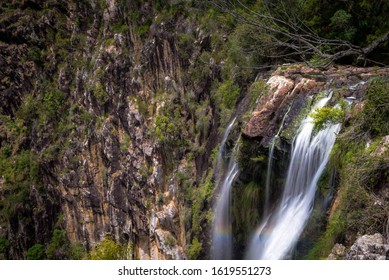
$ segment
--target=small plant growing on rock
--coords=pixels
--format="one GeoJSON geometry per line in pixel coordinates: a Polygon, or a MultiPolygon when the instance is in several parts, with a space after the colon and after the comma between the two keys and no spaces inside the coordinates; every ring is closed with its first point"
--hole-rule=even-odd
{"type": "Polygon", "coordinates": [[[315,124],[315,129],[320,130],[324,128],[326,126],[330,124],[340,123],[344,120],[345,114],[343,110],[339,108],[334,108],[324,107],[318,109],[314,112],[308,115],[313,118],[314,126],[315,124]]]}

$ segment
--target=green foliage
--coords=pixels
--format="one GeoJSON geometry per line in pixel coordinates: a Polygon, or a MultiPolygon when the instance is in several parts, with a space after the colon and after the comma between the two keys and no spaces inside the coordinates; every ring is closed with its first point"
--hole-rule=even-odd
{"type": "Polygon", "coordinates": [[[330,20],[330,25],[333,29],[334,34],[333,36],[338,38],[341,39],[348,40],[352,40],[355,34],[356,30],[355,28],[351,27],[352,23],[352,15],[342,9],[336,11],[330,20]]]}
{"type": "Polygon", "coordinates": [[[128,151],[129,148],[131,144],[131,140],[130,136],[126,133],[125,132],[121,145],[121,151],[124,152],[128,151]]]}
{"type": "Polygon", "coordinates": [[[172,235],[168,235],[165,241],[165,243],[168,247],[172,247],[176,245],[176,241],[172,235]]]}
{"type": "Polygon", "coordinates": [[[80,260],[85,258],[86,254],[86,250],[84,246],[82,244],[78,243],[72,243],[70,246],[70,252],[69,259],[74,260],[80,260]]]}
{"type": "Polygon", "coordinates": [[[34,186],[38,187],[40,183],[39,168],[39,163],[37,155],[31,151],[23,151],[18,154],[10,156],[8,148],[6,146],[4,151],[2,147],[2,152],[0,155],[0,172],[4,179],[3,189],[7,191],[4,199],[0,200],[0,218],[7,220],[17,214],[16,211],[17,207],[23,204],[27,205],[29,201],[30,186],[34,186]]]}
{"type": "Polygon", "coordinates": [[[374,80],[366,97],[365,109],[354,116],[349,125],[342,134],[338,136],[336,143],[331,153],[330,166],[336,170],[340,178],[337,199],[332,208],[327,228],[323,234],[318,240],[308,256],[309,259],[326,258],[330,252],[335,243],[343,243],[347,246],[355,240],[358,234],[373,234],[377,232],[382,232],[387,222],[387,214],[389,210],[389,203],[377,197],[378,194],[389,180],[388,152],[378,157],[374,153],[381,140],[381,136],[371,139],[372,136],[379,135],[385,127],[387,120],[384,116],[370,116],[376,112],[370,106],[385,106],[385,94],[380,95],[385,85],[374,80]],[[366,141],[372,141],[370,147],[366,148],[366,141]],[[367,106],[368,101],[373,103],[367,106]],[[370,130],[370,134],[365,131],[370,130]]]}
{"type": "Polygon", "coordinates": [[[172,95],[164,94],[160,97],[164,99],[162,108],[160,107],[155,117],[155,127],[154,134],[161,148],[161,151],[164,157],[165,163],[165,167],[169,170],[172,168],[173,160],[175,157],[176,153],[179,153],[181,149],[185,148],[188,143],[186,138],[185,140],[185,127],[186,125],[182,110],[182,106],[172,95]]]}
{"type": "Polygon", "coordinates": [[[188,254],[189,259],[194,260],[196,260],[199,256],[202,250],[202,243],[195,237],[192,241],[192,242],[189,247],[187,251],[187,256],[188,254]]]}
{"type": "Polygon", "coordinates": [[[29,260],[42,260],[46,257],[44,245],[40,244],[36,244],[34,245],[28,249],[26,256],[26,259],[29,260]]]}
{"type": "Polygon", "coordinates": [[[135,34],[136,34],[141,37],[144,36],[146,36],[149,32],[152,21],[152,19],[148,18],[144,23],[144,24],[136,26],[135,29],[135,34]]]}
{"type": "Polygon", "coordinates": [[[343,218],[339,211],[333,216],[332,216],[328,224],[325,232],[315,244],[309,253],[306,258],[307,259],[315,260],[325,258],[329,255],[333,247],[336,242],[341,242],[342,240],[338,238],[344,233],[346,222],[343,218]]]}
{"type": "Polygon", "coordinates": [[[163,193],[159,193],[158,197],[158,201],[157,202],[159,206],[162,206],[164,203],[164,197],[163,193]]]}
{"type": "Polygon", "coordinates": [[[98,101],[102,104],[103,104],[109,100],[109,96],[104,89],[101,83],[99,81],[94,88],[93,91],[94,95],[98,101]]]}
{"type": "Polygon", "coordinates": [[[42,108],[46,113],[47,118],[54,118],[58,116],[58,115],[62,110],[64,103],[65,97],[64,93],[56,89],[52,89],[54,90],[47,91],[44,95],[44,96],[42,104],[43,108],[42,108]]]}
{"type": "Polygon", "coordinates": [[[240,93],[240,89],[238,86],[234,85],[232,80],[226,80],[226,81],[219,85],[215,95],[215,99],[220,102],[222,106],[228,109],[232,109],[236,106],[237,99],[240,93]]]}
{"type": "Polygon", "coordinates": [[[389,78],[380,78],[374,80],[370,82],[368,90],[366,96],[366,102],[363,111],[362,116],[364,120],[364,129],[370,131],[373,136],[384,135],[389,135],[389,78]]]}
{"type": "MultiPolygon", "coordinates": [[[[206,179],[206,180],[204,184],[200,185],[199,189],[194,193],[192,208],[192,229],[195,235],[199,235],[201,234],[202,226],[203,222],[205,221],[206,215],[203,210],[205,205],[205,203],[210,202],[214,186],[210,176],[206,179]]],[[[208,173],[212,175],[212,172],[208,173]]]]}
{"type": "Polygon", "coordinates": [[[211,59],[212,57],[210,53],[206,51],[203,51],[200,55],[194,62],[194,65],[190,68],[189,69],[187,73],[186,78],[191,81],[196,85],[201,85],[205,84],[205,83],[209,77],[210,71],[210,65],[211,59]]]}
{"type": "Polygon", "coordinates": [[[114,24],[112,26],[112,31],[115,33],[123,33],[128,32],[129,28],[127,24],[125,23],[123,19],[120,20],[114,24]]]}
{"type": "Polygon", "coordinates": [[[8,240],[2,236],[0,236],[0,260],[2,259],[6,259],[6,257],[7,253],[10,248],[11,244],[9,240],[8,240]]]}
{"type": "Polygon", "coordinates": [[[314,120],[314,124],[316,129],[319,130],[323,129],[326,126],[331,124],[340,123],[344,120],[345,114],[343,110],[339,108],[333,107],[334,108],[325,107],[321,107],[323,108],[316,109],[315,112],[309,114],[314,120]]]}
{"type": "Polygon", "coordinates": [[[179,34],[178,35],[178,40],[177,45],[178,43],[178,49],[180,56],[183,60],[189,60],[190,58],[191,50],[193,47],[193,43],[194,45],[195,38],[193,34],[189,34],[181,33],[179,34]]]}
{"type": "Polygon", "coordinates": [[[68,258],[70,254],[70,243],[68,239],[64,230],[56,229],[55,229],[51,240],[46,249],[46,254],[48,259],[59,260],[68,258]]]}
{"type": "Polygon", "coordinates": [[[129,248],[127,248],[127,246],[119,244],[119,243],[113,240],[110,236],[106,236],[103,241],[102,241],[94,248],[91,251],[88,255],[88,259],[93,260],[122,260],[127,259],[128,252],[129,248]]]}

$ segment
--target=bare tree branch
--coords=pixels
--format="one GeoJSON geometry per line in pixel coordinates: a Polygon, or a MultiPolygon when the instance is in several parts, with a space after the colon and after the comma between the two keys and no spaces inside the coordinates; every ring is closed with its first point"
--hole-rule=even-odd
{"type": "Polygon", "coordinates": [[[389,40],[389,31],[368,46],[363,48],[345,40],[322,38],[306,25],[303,20],[296,14],[290,12],[284,2],[281,1],[281,17],[272,15],[270,6],[266,6],[267,12],[262,12],[254,11],[240,0],[232,0],[222,1],[214,0],[213,5],[221,11],[229,14],[234,17],[237,21],[243,23],[256,29],[261,36],[266,36],[271,42],[263,42],[262,47],[271,47],[279,50],[281,54],[274,54],[266,57],[276,57],[280,58],[287,57],[299,57],[305,61],[310,57],[315,55],[323,59],[325,67],[345,57],[355,56],[358,60],[371,61],[374,60],[367,59],[367,55],[374,51],[381,44],[389,40]]]}

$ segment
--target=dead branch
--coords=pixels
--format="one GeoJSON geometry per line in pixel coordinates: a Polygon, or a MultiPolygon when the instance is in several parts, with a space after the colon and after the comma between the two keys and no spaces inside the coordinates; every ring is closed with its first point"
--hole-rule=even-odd
{"type": "Polygon", "coordinates": [[[287,7],[282,6],[282,18],[273,16],[272,17],[269,6],[267,13],[258,12],[252,10],[239,0],[218,1],[211,1],[215,7],[221,11],[232,15],[238,22],[243,23],[258,30],[258,34],[262,34],[272,41],[266,42],[260,47],[264,47],[279,50],[280,54],[276,55],[272,55],[272,57],[284,58],[289,57],[300,57],[303,61],[308,62],[308,59],[316,55],[324,60],[325,67],[345,57],[355,56],[358,60],[371,61],[367,56],[383,43],[389,40],[389,31],[366,47],[363,48],[345,40],[323,38],[319,36],[311,29],[295,14],[289,12],[287,7]]]}

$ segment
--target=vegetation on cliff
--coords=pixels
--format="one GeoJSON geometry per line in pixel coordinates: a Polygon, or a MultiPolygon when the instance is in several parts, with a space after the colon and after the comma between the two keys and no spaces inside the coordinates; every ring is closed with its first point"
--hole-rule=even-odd
{"type": "MultiPolygon", "coordinates": [[[[273,66],[292,61],[303,61],[313,66],[324,67],[333,62],[366,66],[388,64],[387,16],[389,5],[384,1],[304,1],[296,0],[262,1],[126,1],[122,0],[44,1],[17,0],[0,3],[0,173],[0,258],[15,259],[77,259],[164,258],[208,258],[210,248],[209,229],[213,219],[212,205],[217,184],[213,168],[215,164],[219,139],[230,119],[236,114],[239,120],[232,134],[234,139],[261,97],[268,98],[268,88],[265,81],[273,66]],[[297,42],[289,37],[296,33],[314,45],[306,50],[295,49],[297,42]],[[260,32],[264,24],[277,30],[273,32],[260,32]],[[337,54],[349,50],[356,51],[342,56],[337,54]]],[[[339,205],[330,216],[327,230],[319,240],[312,253],[313,257],[324,257],[334,242],[342,242],[361,229],[365,232],[379,231],[387,209],[387,201],[376,204],[376,198],[384,187],[380,182],[387,182],[387,152],[378,156],[374,154],[383,136],[388,135],[388,80],[371,81],[362,111],[344,115],[342,110],[323,108],[314,115],[318,127],[330,122],[344,121],[347,126],[334,149],[332,163],[339,176],[339,205]],[[357,219],[365,214],[367,219],[357,219]]],[[[236,197],[233,213],[240,244],[244,242],[255,221],[260,220],[263,195],[262,181],[266,168],[268,143],[259,139],[244,139],[239,157],[243,171],[233,191],[236,197]]],[[[280,141],[275,155],[287,159],[288,145],[280,141]]],[[[292,111],[301,110],[304,96],[294,103],[292,111]]],[[[267,133],[269,141],[278,120],[267,133]]],[[[276,117],[284,116],[287,107],[283,107],[276,117]]],[[[279,173],[285,168],[284,163],[275,167],[279,173]]],[[[283,184],[277,180],[276,190],[283,184]]]]}

